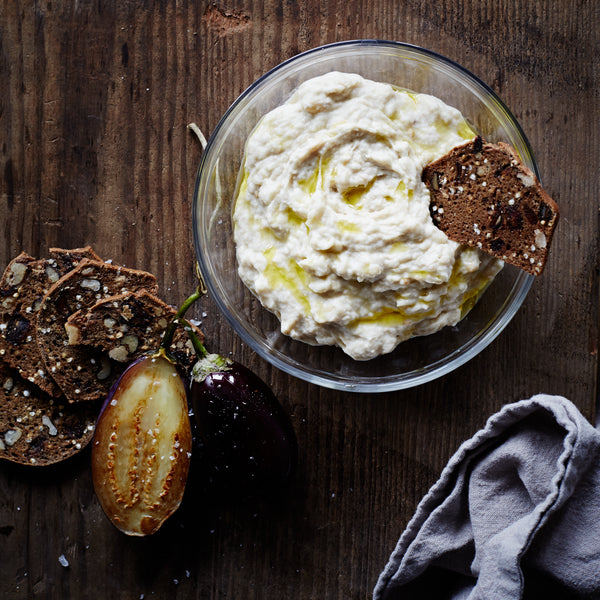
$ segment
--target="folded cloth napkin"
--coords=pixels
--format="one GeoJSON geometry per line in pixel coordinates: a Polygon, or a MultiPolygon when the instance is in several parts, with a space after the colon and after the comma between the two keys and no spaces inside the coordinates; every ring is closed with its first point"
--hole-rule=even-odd
{"type": "Polygon", "coordinates": [[[418,599],[489,600],[552,598],[600,599],[600,434],[567,399],[558,396],[538,395],[528,400],[506,405],[471,439],[462,444],[418,507],[379,578],[373,594],[374,600],[418,599]]]}

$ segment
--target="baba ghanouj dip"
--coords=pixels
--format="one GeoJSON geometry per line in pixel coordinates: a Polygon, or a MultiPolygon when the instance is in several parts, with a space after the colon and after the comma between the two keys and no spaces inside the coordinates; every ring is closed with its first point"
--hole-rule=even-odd
{"type": "Polygon", "coordinates": [[[475,135],[459,111],[431,95],[417,94],[350,73],[332,72],[303,82],[286,102],[264,116],[247,139],[233,213],[236,252],[241,279],[266,308],[278,316],[283,334],[313,345],[337,345],[355,360],[367,360],[390,352],[403,340],[433,333],[462,319],[504,263],[476,249],[453,242],[434,225],[429,210],[430,193],[420,177],[425,166],[475,135]]]}

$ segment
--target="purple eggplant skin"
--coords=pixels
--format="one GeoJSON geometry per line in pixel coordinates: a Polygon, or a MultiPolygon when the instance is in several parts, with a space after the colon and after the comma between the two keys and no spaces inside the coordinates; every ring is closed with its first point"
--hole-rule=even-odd
{"type": "Polygon", "coordinates": [[[271,390],[255,373],[234,360],[224,370],[210,373],[203,381],[191,380],[190,394],[196,426],[205,460],[210,466],[210,475],[213,485],[225,490],[237,489],[241,492],[259,493],[286,486],[292,479],[296,469],[298,454],[297,440],[291,421],[271,390]]]}

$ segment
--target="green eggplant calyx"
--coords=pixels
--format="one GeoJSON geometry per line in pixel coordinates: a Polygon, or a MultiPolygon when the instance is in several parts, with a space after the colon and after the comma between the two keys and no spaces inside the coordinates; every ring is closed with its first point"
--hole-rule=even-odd
{"type": "Polygon", "coordinates": [[[161,358],[167,361],[172,364],[176,364],[177,362],[175,358],[171,354],[168,349],[167,349],[161,345],[155,352],[150,353],[150,358],[155,359],[161,358]]]}
{"type": "Polygon", "coordinates": [[[192,378],[195,382],[202,383],[211,373],[228,371],[233,361],[218,354],[207,354],[207,355],[199,359],[194,366],[192,370],[192,378]]]}

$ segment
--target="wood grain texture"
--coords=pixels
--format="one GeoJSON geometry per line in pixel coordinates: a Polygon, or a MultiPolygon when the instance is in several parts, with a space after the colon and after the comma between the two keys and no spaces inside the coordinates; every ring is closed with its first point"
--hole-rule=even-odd
{"type": "Polygon", "coordinates": [[[211,346],[247,364],[272,385],[294,422],[300,445],[300,470],[291,490],[280,498],[245,503],[217,502],[192,481],[180,512],[152,539],[126,539],[108,523],[94,497],[87,453],[56,467],[36,471],[0,464],[0,598],[49,598],[356,599],[368,597],[396,541],[420,500],[460,443],[473,435],[500,406],[541,391],[566,395],[592,420],[597,396],[599,220],[599,105],[600,5],[586,0],[511,2],[504,0],[367,1],[219,0],[215,2],[110,0],[69,2],[0,0],[0,268],[22,250],[41,257],[49,246],[93,246],[103,258],[156,273],[165,300],[178,304],[195,285],[190,217],[194,178],[202,151],[185,126],[193,120],[209,135],[233,100],[260,75],[291,56],[321,44],[355,38],[393,39],[424,46],[458,61],[489,84],[518,118],[535,152],[543,183],[562,209],[549,263],[520,311],[499,338],[475,359],[442,379],[412,390],[380,395],[351,395],[318,388],[275,371],[239,341],[208,297],[195,308],[211,346]]]}

